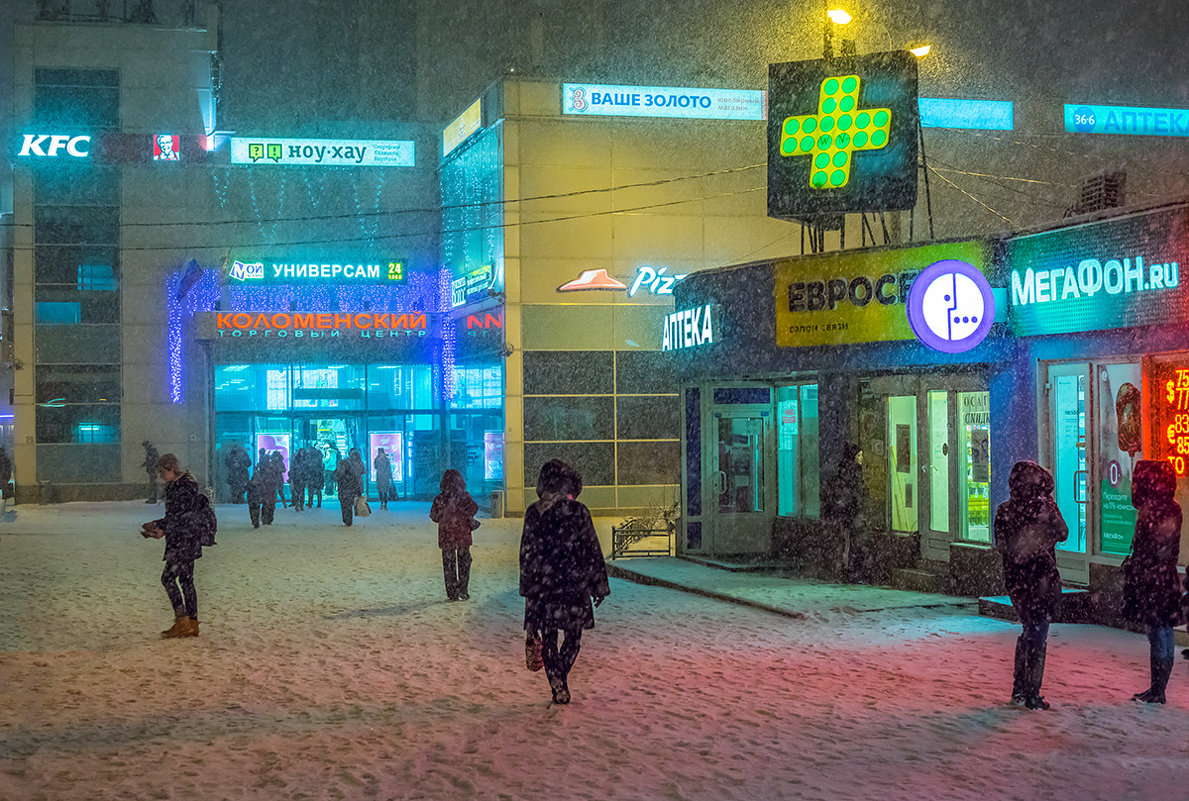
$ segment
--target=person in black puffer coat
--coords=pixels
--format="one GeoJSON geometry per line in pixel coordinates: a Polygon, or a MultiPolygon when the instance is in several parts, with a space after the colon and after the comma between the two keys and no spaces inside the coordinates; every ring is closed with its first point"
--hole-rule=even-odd
{"type": "Polygon", "coordinates": [[[142,534],[146,537],[165,539],[164,568],[161,579],[175,614],[174,626],[160,633],[163,638],[196,637],[199,633],[196,592],[194,582],[194,562],[202,556],[200,514],[203,508],[198,484],[190,473],[181,471],[176,455],[168,453],[161,456],[157,463],[158,472],[164,482],[165,517],[142,525],[142,534]]]}
{"type": "Polygon", "coordinates": [[[598,607],[610,592],[605,563],[589,511],[577,498],[582,488],[581,475],[566,463],[555,459],[541,467],[537,487],[539,501],[526,510],[520,549],[520,573],[519,594],[525,598],[524,628],[529,635],[540,634],[545,671],[555,703],[569,704],[568,674],[578,656],[583,629],[594,628],[593,606],[598,607]],[[564,642],[558,647],[559,630],[564,636],[564,642]]]}
{"type": "Polygon", "coordinates": [[[1132,501],[1138,512],[1131,552],[1122,565],[1124,580],[1123,613],[1127,619],[1146,626],[1150,647],[1150,688],[1133,696],[1136,701],[1162,704],[1166,702],[1165,690],[1174,665],[1173,627],[1181,623],[1181,587],[1177,571],[1183,512],[1175,499],[1176,475],[1167,461],[1141,460],[1135,463],[1132,485],[1132,501]]]}
{"type": "Polygon", "coordinates": [[[1067,539],[1068,528],[1052,495],[1055,484],[1050,473],[1036,462],[1022,461],[1014,465],[1009,477],[1010,499],[997,507],[994,523],[995,549],[1002,555],[1006,587],[1023,629],[1016,645],[1011,703],[1031,709],[1048,709],[1049,705],[1040,694],[1046,654],[1048,628],[1061,593],[1061,582],[1056,563],[1055,545],[1067,539]]]}

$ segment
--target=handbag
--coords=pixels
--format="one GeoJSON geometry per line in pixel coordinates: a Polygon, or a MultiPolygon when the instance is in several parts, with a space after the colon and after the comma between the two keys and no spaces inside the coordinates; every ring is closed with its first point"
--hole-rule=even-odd
{"type": "Polygon", "coordinates": [[[540,671],[544,667],[543,656],[543,644],[540,634],[536,632],[528,632],[526,636],[525,647],[525,657],[527,669],[534,672],[540,671]]]}
{"type": "Polygon", "coordinates": [[[370,516],[371,510],[365,498],[358,496],[355,501],[354,508],[354,514],[358,517],[365,517],[370,516]]]}

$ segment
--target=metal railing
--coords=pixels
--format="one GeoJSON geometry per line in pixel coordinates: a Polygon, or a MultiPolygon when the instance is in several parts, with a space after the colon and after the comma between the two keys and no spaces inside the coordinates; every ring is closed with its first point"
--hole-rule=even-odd
{"type": "Polygon", "coordinates": [[[611,559],[630,557],[669,556],[674,554],[676,526],[665,528],[640,528],[632,526],[612,526],[612,538],[611,559]]]}

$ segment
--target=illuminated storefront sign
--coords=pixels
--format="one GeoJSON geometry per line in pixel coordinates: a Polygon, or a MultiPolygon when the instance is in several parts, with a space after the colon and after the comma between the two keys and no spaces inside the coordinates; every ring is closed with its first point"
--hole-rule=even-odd
{"type": "Polygon", "coordinates": [[[706,305],[671,313],[664,318],[662,337],[662,351],[678,350],[712,344],[714,340],[712,322],[711,305],[706,305]]]}
{"type": "Polygon", "coordinates": [[[76,135],[24,134],[21,148],[17,156],[24,157],[57,157],[62,154],[77,158],[87,158],[90,154],[90,146],[92,137],[88,135],[76,135]]]}
{"type": "Polygon", "coordinates": [[[848,71],[839,72],[833,59],[769,65],[768,180],[768,214],[773,217],[790,218],[829,213],[911,209],[916,203],[918,135],[917,69],[914,57],[904,51],[868,55],[848,61],[848,71]]]}
{"type": "Polygon", "coordinates": [[[303,338],[338,337],[344,332],[358,332],[362,337],[394,335],[408,332],[424,334],[427,330],[427,315],[423,312],[396,313],[344,312],[214,312],[215,328],[219,337],[232,336],[267,336],[303,338]]]}
{"type": "Polygon", "coordinates": [[[1065,131],[1071,133],[1084,133],[1189,137],[1189,109],[1180,109],[1072,104],[1064,104],[1065,131]]]}
{"type": "Polygon", "coordinates": [[[843,253],[779,261],[775,265],[776,344],[782,347],[797,347],[850,344],[915,339],[906,309],[911,290],[919,273],[928,266],[949,259],[959,260],[979,272],[985,272],[990,262],[988,245],[972,241],[910,248],[882,250],[849,255],[843,253]]]}
{"type": "Polygon", "coordinates": [[[414,142],[403,140],[350,140],[249,138],[231,137],[231,164],[259,164],[376,167],[413,167],[415,163],[414,142]]]}
{"type": "Polygon", "coordinates": [[[561,292],[592,290],[609,290],[613,291],[626,290],[630,298],[642,291],[654,295],[672,295],[675,283],[685,278],[688,274],[668,274],[668,267],[654,267],[645,265],[637,268],[636,275],[630,287],[622,282],[608,275],[605,269],[586,270],[578,277],[558,287],[556,291],[561,292]]]}
{"type": "Polygon", "coordinates": [[[1011,101],[974,100],[966,99],[929,98],[921,97],[918,101],[921,128],[936,128],[1009,131],[1014,129],[1014,107],[1011,101]]]}
{"type": "Polygon", "coordinates": [[[467,330],[478,329],[482,330],[503,329],[503,312],[489,313],[470,314],[466,315],[465,326],[467,330]]]}
{"type": "Polygon", "coordinates": [[[1009,291],[1011,329],[1022,336],[1189,322],[1189,291],[1181,280],[1179,266],[1189,255],[1189,209],[1178,208],[1008,240],[1007,260],[1011,267],[1009,291]]]}
{"type": "Polygon", "coordinates": [[[952,353],[966,352],[984,340],[994,320],[995,306],[991,287],[983,273],[968,263],[955,259],[945,259],[929,265],[913,281],[907,297],[907,313],[910,326],[917,339],[925,345],[941,352],[952,353]]]}
{"type": "Polygon", "coordinates": [[[180,161],[180,136],[171,134],[158,134],[153,137],[153,161],[180,161]]]}
{"type": "Polygon", "coordinates": [[[442,151],[443,158],[459,146],[482,127],[482,107],[481,98],[477,100],[443,130],[442,137],[443,142],[442,151]]]}
{"type": "Polygon", "coordinates": [[[451,307],[458,307],[487,297],[494,280],[494,271],[492,265],[485,265],[451,281],[451,307]]]}
{"type": "Polygon", "coordinates": [[[763,120],[767,118],[767,98],[764,91],[751,90],[661,87],[565,83],[563,87],[562,114],[594,116],[618,116],[734,120],[763,120]]]}
{"type": "Polygon", "coordinates": [[[1158,458],[1164,458],[1169,461],[1178,477],[1185,477],[1189,460],[1189,364],[1179,363],[1159,363],[1156,370],[1154,385],[1156,397],[1154,401],[1155,411],[1155,427],[1153,442],[1158,458]]]}
{"type": "Polygon", "coordinates": [[[400,284],[405,282],[406,273],[403,261],[393,260],[373,262],[281,263],[234,260],[228,269],[228,278],[234,282],[251,283],[350,284],[400,284]]]}

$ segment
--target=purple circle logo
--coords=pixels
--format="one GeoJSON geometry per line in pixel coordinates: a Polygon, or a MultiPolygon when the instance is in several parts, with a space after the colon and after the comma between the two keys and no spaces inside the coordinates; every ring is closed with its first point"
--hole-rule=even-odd
{"type": "Polygon", "coordinates": [[[955,259],[948,259],[935,262],[924,269],[913,281],[907,298],[907,313],[911,329],[918,340],[929,347],[945,353],[961,353],[973,348],[983,341],[993,323],[995,308],[992,290],[985,276],[971,264],[955,259]]]}

